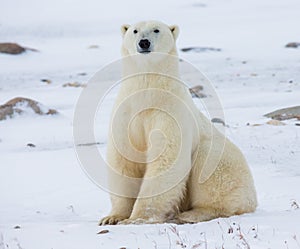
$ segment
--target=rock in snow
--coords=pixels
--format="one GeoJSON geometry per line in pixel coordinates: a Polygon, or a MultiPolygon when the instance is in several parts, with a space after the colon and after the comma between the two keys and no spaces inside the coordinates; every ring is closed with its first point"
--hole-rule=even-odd
{"type": "Polygon", "coordinates": [[[296,48],[300,47],[300,43],[298,42],[291,42],[285,45],[287,46],[284,47],[291,48],[296,48]]]}
{"type": "Polygon", "coordinates": [[[221,50],[220,48],[206,47],[188,47],[184,48],[181,48],[181,51],[184,52],[197,52],[195,53],[204,52],[211,51],[220,52],[221,50]]]}
{"type": "Polygon", "coordinates": [[[0,52],[3,53],[12,54],[17,55],[15,54],[20,54],[26,51],[27,50],[23,47],[15,43],[0,43],[0,52]]]}
{"type": "Polygon", "coordinates": [[[22,53],[26,51],[26,50],[35,51],[33,52],[38,52],[38,50],[32,48],[24,47],[23,47],[16,43],[11,43],[7,42],[9,43],[0,43],[0,53],[4,53],[8,54],[17,55],[22,53]]]}
{"type": "Polygon", "coordinates": [[[199,85],[197,85],[191,88],[189,88],[189,90],[193,98],[203,98],[208,97],[202,92],[203,90],[203,86],[199,85]]]}
{"type": "Polygon", "coordinates": [[[299,120],[300,120],[300,106],[296,106],[287,108],[280,109],[266,114],[263,116],[278,120],[284,120],[296,118],[299,120]]]}
{"type": "Polygon", "coordinates": [[[10,100],[6,103],[4,105],[0,105],[0,120],[4,120],[8,118],[8,117],[12,117],[16,114],[20,114],[26,112],[26,108],[28,111],[28,109],[39,115],[50,115],[59,113],[56,110],[47,108],[38,102],[34,100],[26,98],[21,97],[17,97],[10,100]]]}

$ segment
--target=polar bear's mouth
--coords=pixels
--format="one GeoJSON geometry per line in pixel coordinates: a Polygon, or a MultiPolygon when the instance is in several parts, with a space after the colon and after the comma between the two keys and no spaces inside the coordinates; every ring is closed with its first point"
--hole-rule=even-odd
{"type": "Polygon", "coordinates": [[[137,52],[141,53],[146,54],[147,54],[151,52],[150,50],[141,50],[137,52]]]}

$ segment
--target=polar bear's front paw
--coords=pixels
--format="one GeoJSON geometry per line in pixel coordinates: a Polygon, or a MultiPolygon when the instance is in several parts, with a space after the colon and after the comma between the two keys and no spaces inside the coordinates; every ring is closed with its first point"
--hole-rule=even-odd
{"type": "Polygon", "coordinates": [[[118,215],[110,215],[112,216],[107,216],[101,219],[99,223],[99,226],[108,225],[115,225],[119,223],[121,221],[126,219],[126,217],[118,215]]]}

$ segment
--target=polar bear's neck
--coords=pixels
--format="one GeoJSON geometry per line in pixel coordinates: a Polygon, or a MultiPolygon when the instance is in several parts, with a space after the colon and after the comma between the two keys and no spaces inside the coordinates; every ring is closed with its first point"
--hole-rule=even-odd
{"type": "Polygon", "coordinates": [[[178,57],[160,54],[152,54],[142,55],[127,57],[123,58],[123,77],[124,81],[123,83],[127,85],[126,88],[127,90],[131,89],[132,91],[134,90],[150,88],[158,88],[174,92],[174,91],[178,86],[173,82],[179,79],[179,68],[178,57]]]}

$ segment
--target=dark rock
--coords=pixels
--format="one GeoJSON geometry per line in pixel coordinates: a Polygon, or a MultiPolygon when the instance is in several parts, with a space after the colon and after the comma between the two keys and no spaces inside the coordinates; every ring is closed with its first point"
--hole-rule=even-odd
{"type": "Polygon", "coordinates": [[[41,82],[48,83],[46,84],[51,84],[53,82],[51,80],[47,79],[41,79],[41,82]]]}
{"type": "Polygon", "coordinates": [[[40,52],[36,49],[31,48],[27,47],[23,47],[18,44],[14,43],[0,43],[0,53],[5,53],[15,55],[20,54],[28,50],[36,52],[40,52]]]}
{"type": "Polygon", "coordinates": [[[91,143],[87,143],[79,144],[76,146],[88,146],[101,145],[101,143],[99,142],[95,142],[91,143]]]}
{"type": "Polygon", "coordinates": [[[300,43],[298,42],[291,42],[287,44],[284,46],[287,48],[298,48],[300,45],[300,43]]]}
{"type": "Polygon", "coordinates": [[[42,106],[39,102],[26,98],[21,97],[17,97],[17,98],[12,99],[3,105],[0,105],[0,120],[4,120],[8,118],[13,116],[15,114],[20,114],[24,112],[24,107],[26,107],[32,109],[36,114],[41,115],[51,115],[59,113],[56,110],[47,108],[42,106]]]}
{"type": "Polygon", "coordinates": [[[23,47],[15,43],[0,43],[0,51],[1,53],[14,54],[14,55],[24,53],[26,49],[23,47]]]}
{"type": "Polygon", "coordinates": [[[181,51],[184,52],[197,52],[195,53],[204,52],[211,51],[220,52],[221,50],[220,48],[206,47],[185,47],[187,48],[182,48],[181,51]]]}
{"type": "Polygon", "coordinates": [[[223,125],[224,127],[225,125],[224,119],[223,121],[221,118],[220,118],[212,118],[211,121],[213,123],[219,123],[223,125]]]}
{"type": "Polygon", "coordinates": [[[273,112],[265,114],[264,116],[267,117],[278,120],[284,120],[296,118],[296,119],[300,120],[300,106],[295,106],[293,107],[285,108],[277,110],[273,112]]]}
{"type": "Polygon", "coordinates": [[[37,146],[31,143],[28,143],[27,146],[30,147],[35,148],[37,146]]]}
{"type": "Polygon", "coordinates": [[[203,86],[199,85],[197,85],[189,89],[190,92],[193,98],[203,98],[207,97],[204,93],[200,92],[203,90],[203,86]]]}

